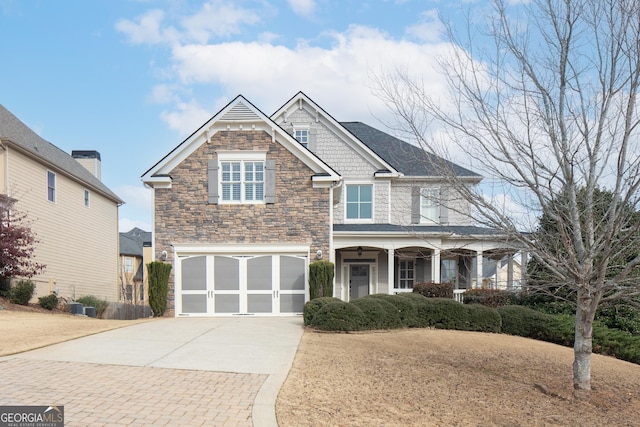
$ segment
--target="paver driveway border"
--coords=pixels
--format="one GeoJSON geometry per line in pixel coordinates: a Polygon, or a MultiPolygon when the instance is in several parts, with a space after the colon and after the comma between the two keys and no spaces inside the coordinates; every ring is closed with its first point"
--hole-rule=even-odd
{"type": "MultiPolygon", "coordinates": [[[[256,374],[267,376],[253,401],[251,418],[254,426],[277,426],[275,415],[275,401],[291,367],[303,332],[302,317],[262,317],[170,318],[137,324],[18,354],[1,358],[0,361],[15,359],[37,361],[67,362],[83,364],[118,365],[245,374],[256,374]]],[[[172,390],[165,390],[171,395],[172,390]]]]}

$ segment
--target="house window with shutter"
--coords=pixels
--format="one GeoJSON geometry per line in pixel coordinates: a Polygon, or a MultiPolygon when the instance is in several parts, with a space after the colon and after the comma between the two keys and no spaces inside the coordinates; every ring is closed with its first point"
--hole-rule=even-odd
{"type": "Polygon", "coordinates": [[[438,189],[432,188],[421,188],[420,205],[420,211],[421,223],[440,223],[440,205],[439,201],[440,197],[440,193],[438,189]]]}
{"type": "Polygon", "coordinates": [[[265,159],[265,153],[225,153],[219,159],[209,161],[208,172],[209,204],[248,204],[275,203],[275,161],[265,159]]]}

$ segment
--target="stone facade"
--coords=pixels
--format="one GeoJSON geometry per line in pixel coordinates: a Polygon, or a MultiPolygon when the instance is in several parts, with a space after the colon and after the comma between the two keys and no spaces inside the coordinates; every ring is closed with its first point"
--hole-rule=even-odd
{"type": "MultiPolygon", "coordinates": [[[[155,241],[156,259],[165,250],[168,255],[167,262],[174,264],[171,245],[206,244],[211,246],[227,244],[292,244],[309,246],[312,254],[319,250],[329,254],[330,220],[330,197],[328,188],[313,188],[312,183],[313,172],[301,161],[264,131],[221,131],[212,136],[211,143],[202,145],[169,173],[173,183],[169,189],[155,188],[155,241]],[[255,151],[266,152],[266,160],[273,159],[276,163],[276,202],[272,204],[208,204],[207,164],[209,160],[216,159],[218,151],[255,151]]],[[[172,273],[170,278],[167,315],[174,315],[175,281],[172,273]]]]}

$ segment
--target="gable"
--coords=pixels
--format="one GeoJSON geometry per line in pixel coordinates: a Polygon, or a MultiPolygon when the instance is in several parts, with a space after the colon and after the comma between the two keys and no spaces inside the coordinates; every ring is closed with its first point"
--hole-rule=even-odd
{"type": "Polygon", "coordinates": [[[171,171],[204,144],[209,144],[214,136],[220,132],[264,131],[270,136],[272,142],[280,145],[289,151],[311,169],[315,182],[332,182],[340,179],[338,174],[315,155],[303,147],[294,139],[246,99],[239,95],[175,148],[142,175],[142,179],[145,184],[171,186],[171,171]]]}

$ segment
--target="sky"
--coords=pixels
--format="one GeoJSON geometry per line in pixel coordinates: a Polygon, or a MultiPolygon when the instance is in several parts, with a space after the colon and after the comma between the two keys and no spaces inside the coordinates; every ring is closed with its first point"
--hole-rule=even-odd
{"type": "Polygon", "coordinates": [[[301,90],[339,121],[360,121],[383,130],[391,120],[390,110],[375,93],[377,79],[398,69],[409,69],[421,76],[435,91],[444,86],[444,77],[432,69],[436,57],[445,47],[437,14],[442,14],[455,22],[462,9],[474,3],[469,0],[286,0],[211,0],[0,0],[0,103],[43,138],[69,153],[73,150],[97,150],[101,155],[102,181],[126,203],[119,209],[119,229],[124,232],[136,226],[152,232],[152,192],[141,184],[141,175],[240,93],[268,116],[301,90]]]}

